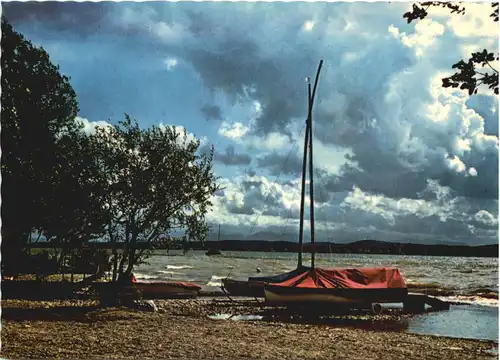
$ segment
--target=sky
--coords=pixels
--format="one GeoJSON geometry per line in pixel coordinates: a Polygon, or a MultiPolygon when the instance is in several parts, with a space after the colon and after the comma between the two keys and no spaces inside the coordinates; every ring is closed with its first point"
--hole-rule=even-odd
{"type": "MultiPolygon", "coordinates": [[[[498,50],[498,24],[491,21],[489,4],[466,4],[466,15],[450,15],[443,8],[432,9],[428,18],[407,24],[402,15],[411,9],[411,3],[400,2],[382,3],[181,3],[119,3],[30,2],[2,4],[3,15],[29,40],[45,49],[63,73],[70,77],[80,105],[79,120],[89,128],[94,124],[117,123],[126,113],[137,119],[142,128],[160,124],[178,126],[201,140],[202,149],[215,145],[215,172],[223,189],[215,194],[208,220],[215,228],[221,223],[221,238],[298,241],[301,163],[307,103],[306,77],[314,77],[320,58],[324,60],[313,112],[314,170],[316,241],[346,242],[367,239],[405,242],[486,244],[498,242],[498,98],[485,90],[471,97],[457,89],[441,88],[441,79],[452,74],[452,64],[484,48],[498,50]]],[[[306,220],[306,240],[310,229],[306,220]]]]}

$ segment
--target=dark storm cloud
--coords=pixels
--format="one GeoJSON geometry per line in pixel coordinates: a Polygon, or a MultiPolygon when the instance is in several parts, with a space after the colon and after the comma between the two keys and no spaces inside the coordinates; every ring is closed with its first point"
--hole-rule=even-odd
{"type": "Polygon", "coordinates": [[[296,153],[284,154],[279,153],[275,151],[274,152],[264,155],[257,157],[257,166],[261,168],[266,168],[272,176],[277,176],[280,174],[297,176],[301,174],[302,170],[302,160],[296,153]]]}
{"type": "Polygon", "coordinates": [[[204,116],[207,121],[212,120],[221,120],[222,118],[222,113],[220,107],[216,105],[204,105],[200,110],[201,112],[204,116]]]}
{"type": "Polygon", "coordinates": [[[238,165],[248,165],[251,163],[251,159],[249,155],[244,153],[237,153],[233,146],[229,145],[226,149],[224,153],[217,152],[214,156],[214,160],[225,165],[231,166],[238,165]]]}
{"type": "Polygon", "coordinates": [[[43,27],[59,32],[64,32],[77,34],[81,36],[98,33],[109,23],[110,15],[114,8],[113,3],[105,2],[67,2],[45,1],[42,2],[31,1],[27,2],[6,2],[2,3],[2,15],[14,24],[22,22],[33,23],[38,23],[43,27]]]}

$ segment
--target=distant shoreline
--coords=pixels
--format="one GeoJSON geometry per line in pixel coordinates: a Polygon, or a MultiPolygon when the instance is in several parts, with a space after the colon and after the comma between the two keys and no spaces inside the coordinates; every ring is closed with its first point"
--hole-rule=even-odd
{"type": "MultiPolygon", "coordinates": [[[[467,245],[429,244],[401,243],[372,240],[363,240],[344,244],[324,242],[319,242],[314,245],[316,253],[384,254],[395,255],[447,256],[468,257],[498,257],[499,251],[499,244],[471,246],[467,245]]],[[[298,246],[297,242],[253,240],[222,240],[220,241],[194,242],[188,242],[187,250],[206,250],[216,248],[223,252],[225,251],[280,252],[290,252],[294,253],[298,251],[298,246]]],[[[61,248],[62,246],[48,242],[31,243],[31,248],[61,248]]],[[[86,245],[90,247],[105,249],[112,249],[114,244],[107,242],[93,242],[86,245]]],[[[181,243],[174,246],[165,246],[157,247],[157,249],[172,250],[184,248],[181,243]]],[[[311,243],[304,243],[303,248],[303,253],[310,253],[312,249],[311,243]]],[[[142,244],[138,243],[136,248],[148,248],[149,244],[142,244]]],[[[116,246],[121,249],[124,243],[117,243],[116,246]]]]}

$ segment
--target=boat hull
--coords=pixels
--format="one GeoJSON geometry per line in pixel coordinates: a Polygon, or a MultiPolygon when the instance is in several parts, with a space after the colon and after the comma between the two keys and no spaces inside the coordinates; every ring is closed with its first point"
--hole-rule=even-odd
{"type": "Polygon", "coordinates": [[[253,297],[264,298],[264,285],[257,283],[252,283],[248,281],[237,280],[229,279],[222,279],[222,289],[231,295],[236,296],[253,297]]]}
{"type": "Polygon", "coordinates": [[[393,303],[404,302],[408,295],[407,288],[395,288],[373,289],[325,288],[309,288],[289,287],[266,285],[264,289],[264,293],[266,301],[276,303],[333,303],[342,304],[365,305],[375,303],[393,303]]]}
{"type": "Polygon", "coordinates": [[[158,298],[191,297],[196,297],[200,291],[201,287],[195,284],[180,282],[137,282],[128,287],[137,289],[141,291],[142,297],[147,299],[158,298]]]}
{"type": "Polygon", "coordinates": [[[193,298],[197,296],[201,287],[195,284],[182,282],[169,281],[167,282],[135,282],[128,285],[122,285],[109,282],[96,283],[92,284],[93,288],[97,290],[98,294],[102,297],[108,297],[115,293],[120,292],[132,294],[139,292],[141,297],[145,299],[156,299],[179,298],[193,298]]]}
{"type": "Polygon", "coordinates": [[[239,280],[235,280],[227,278],[222,280],[222,286],[223,290],[232,295],[237,296],[246,296],[251,297],[264,298],[264,288],[265,284],[279,283],[299,274],[303,271],[310,269],[303,266],[286,273],[276,275],[255,277],[249,277],[248,281],[239,280]]]}

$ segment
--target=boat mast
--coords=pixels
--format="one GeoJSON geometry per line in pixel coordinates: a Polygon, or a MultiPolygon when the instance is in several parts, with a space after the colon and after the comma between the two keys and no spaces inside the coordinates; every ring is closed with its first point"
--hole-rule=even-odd
{"type": "Polygon", "coordinates": [[[307,165],[307,149],[310,149],[309,155],[310,191],[310,206],[311,236],[312,251],[311,264],[314,269],[314,258],[315,254],[314,239],[314,207],[313,176],[312,137],[312,109],[316,90],[323,61],[322,59],[319,64],[315,80],[314,87],[311,94],[311,87],[310,78],[307,78],[308,82],[308,114],[306,122],[306,127],[304,143],[303,162],[302,171],[301,194],[299,233],[298,264],[298,268],[302,267],[303,241],[304,212],[305,200],[305,188],[307,165]]]}
{"type": "Polygon", "coordinates": [[[312,117],[312,109],[320,73],[323,63],[322,59],[319,64],[315,80],[313,91],[311,96],[311,86],[309,82],[308,86],[308,90],[310,102],[309,109],[308,119],[309,141],[309,160],[310,192],[310,220],[311,242],[311,266],[314,270],[315,264],[315,242],[314,211],[314,198],[313,175],[313,146],[312,117]]]}
{"type": "MultiPolygon", "coordinates": [[[[302,267],[303,240],[304,213],[305,199],[306,176],[307,166],[307,152],[309,141],[309,114],[306,120],[306,126],[304,143],[303,160],[302,172],[301,193],[300,213],[299,232],[299,238],[298,261],[298,268],[302,267]]],[[[310,80],[311,79],[307,78],[308,82],[308,109],[310,109],[311,105],[310,80]]]]}

